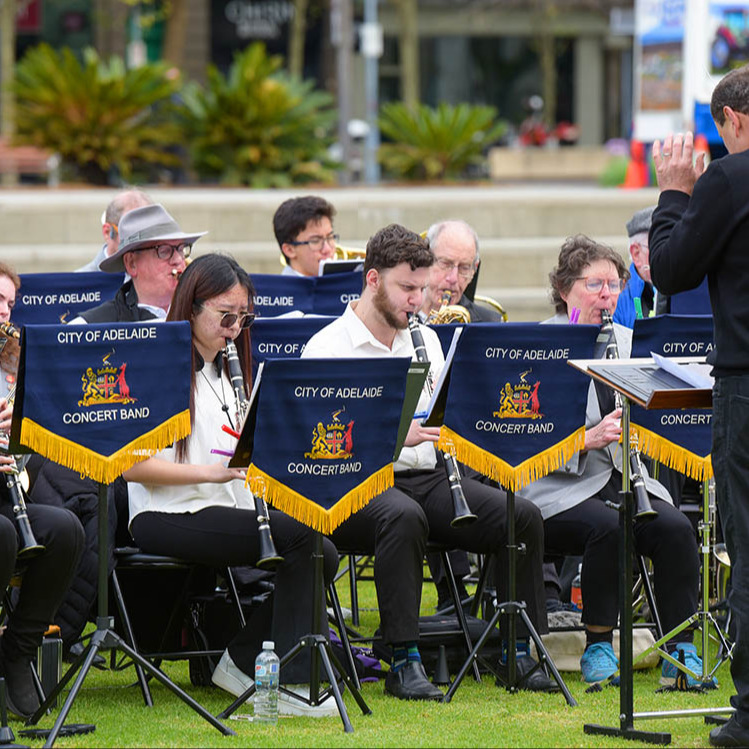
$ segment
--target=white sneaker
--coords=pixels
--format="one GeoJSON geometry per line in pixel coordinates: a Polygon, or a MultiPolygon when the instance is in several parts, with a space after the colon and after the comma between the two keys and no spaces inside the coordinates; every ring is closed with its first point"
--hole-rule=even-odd
{"type": "MultiPolygon", "coordinates": [[[[313,706],[289,696],[282,692],[279,692],[278,709],[280,715],[322,718],[339,717],[338,709],[334,698],[331,693],[320,705],[313,706]]],[[[303,685],[282,685],[288,690],[303,697],[308,699],[310,694],[309,685],[305,684],[303,685]]]]}
{"type": "MultiPolygon", "coordinates": [[[[232,694],[236,697],[241,696],[248,688],[254,684],[254,680],[240,669],[231,658],[227,648],[222,655],[212,675],[212,682],[217,686],[232,694]]],[[[254,700],[254,694],[245,701],[251,704],[254,700]]]]}

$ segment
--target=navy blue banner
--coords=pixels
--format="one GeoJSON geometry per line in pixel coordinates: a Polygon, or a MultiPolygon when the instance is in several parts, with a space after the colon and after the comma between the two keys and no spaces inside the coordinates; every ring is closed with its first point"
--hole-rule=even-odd
{"type": "Polygon", "coordinates": [[[130,466],[188,434],[190,430],[189,401],[190,396],[191,332],[188,322],[26,326],[23,330],[18,386],[11,439],[15,442],[99,481],[109,483],[130,466]]]}
{"type": "Polygon", "coordinates": [[[510,489],[517,490],[563,465],[584,443],[585,416],[590,379],[567,363],[569,359],[590,359],[599,328],[595,325],[543,325],[535,323],[499,323],[466,326],[459,341],[452,366],[447,405],[439,445],[443,449],[455,453],[458,459],[510,489]]]}
{"type": "Polygon", "coordinates": [[[446,357],[452,342],[454,332],[456,328],[464,327],[464,323],[447,323],[449,324],[433,325],[429,326],[438,336],[444,354],[446,357]]]}
{"type": "Polygon", "coordinates": [[[697,288],[676,294],[670,297],[670,313],[678,315],[712,315],[707,279],[705,278],[697,288]]]}
{"type": "MultiPolygon", "coordinates": [[[[711,446],[711,409],[680,409],[646,410],[633,403],[631,407],[631,423],[638,437],[640,450],[649,456],[698,480],[709,478],[712,474],[710,458],[711,446]]],[[[651,357],[651,352],[668,357],[705,356],[713,350],[713,325],[711,316],[684,316],[665,315],[636,321],[633,332],[632,357],[651,357]]]]}
{"type": "Polygon", "coordinates": [[[338,316],[342,314],[348,302],[359,298],[362,288],[362,272],[351,272],[315,277],[305,277],[275,274],[250,274],[256,290],[255,311],[259,317],[273,317],[294,311],[306,314],[316,314],[338,316]]]}
{"type": "Polygon", "coordinates": [[[51,324],[68,322],[80,314],[113,298],[124,281],[124,273],[113,274],[100,272],[66,272],[62,273],[35,273],[21,274],[21,285],[13,312],[13,322],[20,327],[31,324],[51,324]]]}
{"type": "Polygon", "coordinates": [[[269,358],[299,358],[308,340],[316,333],[331,322],[333,318],[329,316],[306,316],[304,317],[258,318],[254,323],[251,331],[252,352],[253,382],[255,377],[259,363],[269,358]]]}
{"type": "Polygon", "coordinates": [[[270,503],[301,521],[327,533],[393,484],[393,458],[410,360],[406,358],[377,359],[377,366],[372,366],[372,359],[333,359],[267,360],[260,374],[253,451],[247,479],[253,491],[263,493],[270,503]]]}

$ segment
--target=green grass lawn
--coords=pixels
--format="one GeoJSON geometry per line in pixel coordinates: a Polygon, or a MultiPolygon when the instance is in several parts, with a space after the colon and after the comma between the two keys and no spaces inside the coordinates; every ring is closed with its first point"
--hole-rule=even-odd
{"type": "MultiPolygon", "coordinates": [[[[279,747],[580,747],[649,746],[620,739],[586,735],[582,728],[587,722],[618,726],[619,690],[613,687],[588,695],[578,673],[562,674],[579,705],[571,709],[561,695],[543,695],[523,692],[511,694],[495,686],[493,679],[486,675],[480,684],[466,677],[450,704],[403,702],[383,695],[383,683],[364,683],[362,693],[373,714],[364,716],[348,693],[345,700],[355,732],[345,735],[339,719],[281,718],[277,727],[259,726],[245,720],[225,720],[238,736],[224,737],[160,684],[152,685],[154,708],[145,708],[131,668],[121,672],[91,670],[70,714],[67,723],[92,723],[97,726],[93,734],[57,739],[57,747],[279,747]]],[[[727,706],[733,689],[726,664],[719,670],[720,689],[703,694],[683,693],[656,693],[661,668],[634,672],[635,712],[727,706]]],[[[707,747],[710,727],[699,718],[670,718],[635,722],[636,729],[671,732],[673,747],[707,747]]],[[[191,686],[186,662],[167,663],[164,672],[215,715],[231,704],[231,696],[218,689],[191,686]]],[[[372,582],[363,582],[359,585],[363,632],[372,633],[378,624],[372,582]]],[[[421,613],[433,613],[435,603],[434,586],[425,584],[421,613]]],[[[41,745],[41,741],[18,736],[22,723],[11,722],[18,743],[41,745]]],[[[347,584],[340,582],[339,589],[344,607],[348,599],[347,584]]],[[[40,721],[40,727],[51,727],[57,712],[40,721]]]]}

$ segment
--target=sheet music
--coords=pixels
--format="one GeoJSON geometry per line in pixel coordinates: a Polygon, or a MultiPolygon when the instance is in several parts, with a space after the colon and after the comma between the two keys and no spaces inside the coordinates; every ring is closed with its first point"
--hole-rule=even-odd
{"type": "Polygon", "coordinates": [[[422,422],[422,424],[428,425],[429,419],[436,407],[438,400],[442,400],[442,413],[444,416],[444,405],[447,393],[442,391],[446,388],[445,380],[449,378],[450,370],[459,338],[463,331],[463,327],[459,327],[455,329],[451,343],[445,358],[445,364],[441,371],[437,382],[434,387],[431,398],[426,410],[427,416],[422,422]]]}
{"type": "Polygon", "coordinates": [[[694,362],[687,364],[681,364],[668,358],[651,351],[654,362],[661,368],[696,388],[713,388],[714,380],[710,374],[711,366],[705,363],[694,362]]]}

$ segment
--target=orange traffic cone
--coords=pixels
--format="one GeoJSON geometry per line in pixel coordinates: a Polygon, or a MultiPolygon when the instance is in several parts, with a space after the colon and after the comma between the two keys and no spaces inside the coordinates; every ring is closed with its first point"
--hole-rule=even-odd
{"type": "Polygon", "coordinates": [[[649,170],[647,162],[645,158],[645,147],[643,143],[636,140],[632,140],[630,148],[630,159],[628,163],[625,175],[625,179],[621,187],[625,189],[635,189],[647,186],[649,181],[649,170]]]}
{"type": "Polygon", "coordinates": [[[705,168],[710,163],[710,151],[708,142],[706,136],[703,134],[697,134],[694,139],[694,153],[696,158],[701,153],[705,153],[705,168]]]}

